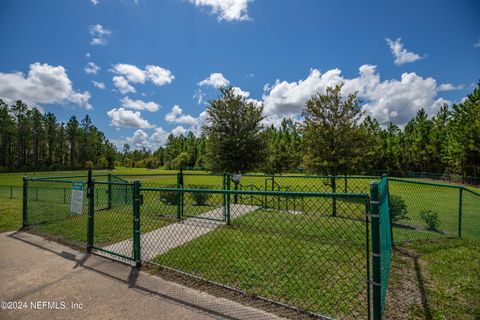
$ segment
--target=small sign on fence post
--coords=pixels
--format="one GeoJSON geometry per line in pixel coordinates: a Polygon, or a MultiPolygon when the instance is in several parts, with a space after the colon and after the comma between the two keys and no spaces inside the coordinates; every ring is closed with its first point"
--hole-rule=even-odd
{"type": "Polygon", "coordinates": [[[84,183],[80,181],[76,182],[73,182],[72,185],[71,195],[70,212],[73,213],[78,214],[82,214],[83,212],[84,198],[84,183]]]}

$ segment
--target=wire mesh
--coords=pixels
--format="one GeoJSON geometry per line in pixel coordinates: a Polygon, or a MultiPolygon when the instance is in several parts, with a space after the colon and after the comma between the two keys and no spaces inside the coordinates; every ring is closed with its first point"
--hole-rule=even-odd
{"type": "Polygon", "coordinates": [[[13,199],[22,199],[22,187],[20,186],[6,185],[0,185],[0,198],[13,199]]]}
{"type": "Polygon", "coordinates": [[[411,240],[421,240],[454,237],[458,236],[459,193],[461,188],[454,186],[437,184],[393,178],[389,178],[390,203],[394,238],[395,242],[401,242],[411,240]]]}
{"type": "Polygon", "coordinates": [[[474,191],[470,189],[463,189],[462,199],[461,224],[461,233],[462,237],[476,240],[480,240],[480,193],[474,191]]]}
{"type": "Polygon", "coordinates": [[[199,190],[191,189],[168,191],[159,189],[141,188],[144,202],[141,208],[142,216],[142,258],[155,264],[238,289],[252,295],[260,296],[316,313],[343,318],[367,318],[368,310],[366,234],[365,214],[367,195],[341,195],[341,199],[357,198],[362,201],[351,202],[356,208],[350,220],[331,216],[330,196],[315,194],[296,194],[268,192],[261,191],[254,194],[260,198],[267,198],[267,202],[275,202],[279,196],[285,198],[295,196],[305,198],[303,210],[287,211],[247,204],[237,200],[249,195],[249,191],[241,191],[199,190]],[[183,197],[180,216],[172,217],[175,205],[166,203],[157,195],[163,192],[171,192],[183,197]],[[149,225],[155,223],[154,212],[173,212],[169,217],[164,217],[166,225],[158,229],[149,225]],[[206,201],[199,204],[197,200],[200,194],[206,195],[202,199],[206,201]]]}
{"type": "Polygon", "coordinates": [[[26,223],[33,232],[37,233],[60,242],[79,248],[85,248],[87,228],[87,206],[86,191],[84,194],[82,214],[70,213],[70,201],[72,185],[73,181],[59,180],[28,180],[26,209],[28,214],[26,223]]]}
{"type": "Polygon", "coordinates": [[[381,307],[383,312],[385,306],[390,274],[390,266],[392,251],[392,239],[391,234],[389,196],[389,186],[388,179],[384,176],[379,185],[379,216],[380,238],[380,258],[381,280],[381,307]]]}

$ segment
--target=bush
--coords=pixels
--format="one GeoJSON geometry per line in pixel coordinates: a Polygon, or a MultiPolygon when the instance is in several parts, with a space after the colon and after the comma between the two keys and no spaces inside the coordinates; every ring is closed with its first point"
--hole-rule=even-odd
{"type": "Polygon", "coordinates": [[[404,200],[401,196],[395,195],[390,195],[389,199],[390,213],[392,220],[392,222],[397,222],[400,220],[408,220],[408,212],[406,204],[404,200]]]}
{"type": "Polygon", "coordinates": [[[144,165],[145,163],[145,167],[149,169],[155,169],[159,167],[159,163],[160,164],[158,159],[154,157],[150,157],[146,159],[144,165]]]}
{"type": "MultiPolygon", "coordinates": [[[[191,194],[193,199],[196,205],[206,205],[212,194],[208,193],[194,192],[192,193],[191,194]]],[[[195,189],[208,189],[212,188],[210,186],[200,185],[196,185],[194,186],[190,186],[190,188],[195,189]]]]}
{"type": "Polygon", "coordinates": [[[438,214],[435,212],[431,210],[428,210],[420,212],[420,216],[427,226],[427,230],[432,231],[438,231],[439,223],[438,214]]]}
{"type": "Polygon", "coordinates": [[[161,192],[160,195],[160,200],[166,204],[169,205],[176,205],[177,203],[177,197],[178,197],[176,192],[168,191],[164,192],[161,192]]]}
{"type": "Polygon", "coordinates": [[[88,160],[85,162],[84,168],[87,169],[91,169],[92,167],[92,170],[94,166],[92,161],[88,160]]]}

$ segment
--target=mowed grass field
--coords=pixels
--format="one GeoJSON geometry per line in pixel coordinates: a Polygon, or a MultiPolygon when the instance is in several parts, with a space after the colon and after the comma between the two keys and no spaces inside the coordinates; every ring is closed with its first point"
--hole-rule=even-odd
{"type": "MultiPolygon", "coordinates": [[[[259,295],[327,315],[351,318],[364,318],[366,314],[366,227],[362,219],[365,213],[365,202],[361,199],[337,199],[337,217],[332,217],[333,200],[328,198],[318,198],[239,196],[239,203],[265,207],[269,210],[256,210],[232,221],[231,226],[222,226],[209,233],[154,258],[154,262],[259,295]]],[[[416,228],[394,228],[395,241],[455,237],[458,233],[458,189],[390,181],[390,193],[401,196],[407,205],[408,217],[399,223],[416,228]],[[432,210],[438,214],[440,232],[427,231],[420,215],[424,210],[432,210]]],[[[54,188],[42,190],[42,184],[38,185],[40,191],[33,192],[33,182],[29,190],[29,210],[36,232],[81,246],[86,243],[86,214],[72,215],[69,211],[69,195],[71,183],[57,183],[54,188]]],[[[141,207],[142,234],[177,222],[177,205],[165,202],[169,195],[147,188],[164,187],[175,187],[177,183],[176,171],[136,169],[121,169],[110,172],[129,181],[140,179],[143,188],[144,201],[141,207]],[[164,174],[160,178],[151,174],[164,174]]],[[[95,245],[106,246],[132,237],[132,220],[131,191],[122,189],[114,191],[111,209],[106,210],[106,185],[98,184],[96,190],[96,209],[103,209],[95,212],[95,245]]],[[[330,179],[318,179],[291,175],[284,177],[246,176],[242,177],[241,190],[257,190],[332,192],[330,179]]],[[[480,241],[480,197],[463,191],[462,236],[480,241]]],[[[455,259],[465,250],[462,245],[448,246],[448,250],[433,251],[428,253],[429,268],[449,270],[440,260],[447,261],[467,275],[476,277],[468,263],[455,264],[455,259]]],[[[12,230],[21,226],[21,199],[2,199],[0,207],[0,231],[12,230]]],[[[196,216],[223,206],[223,194],[214,194],[207,197],[206,203],[199,205],[191,193],[184,195],[184,215],[196,216]]],[[[223,188],[223,176],[208,176],[203,172],[185,172],[184,188],[223,188]]],[[[336,180],[336,191],[368,193],[372,178],[342,179],[336,180]]],[[[432,286],[430,293],[442,311],[457,307],[442,300],[447,298],[440,287],[432,286]]],[[[468,278],[462,277],[460,281],[463,286],[458,295],[470,302],[468,296],[478,297],[478,287],[471,287],[468,278]]],[[[0,174],[0,185],[22,185],[22,174],[0,174]]],[[[86,175],[86,171],[69,172],[44,172],[40,176],[63,176],[86,175]]],[[[443,272],[431,272],[432,281],[443,281],[443,272]]],[[[412,305],[412,315],[421,314],[422,309],[412,305]]],[[[472,241],[469,246],[479,248],[478,242],[472,241]]],[[[107,174],[107,171],[96,171],[97,175],[107,174]]],[[[197,227],[192,225],[190,232],[195,232],[197,227]]],[[[98,182],[106,177],[97,177],[98,182]]],[[[444,239],[446,244],[453,240],[444,239]]]]}

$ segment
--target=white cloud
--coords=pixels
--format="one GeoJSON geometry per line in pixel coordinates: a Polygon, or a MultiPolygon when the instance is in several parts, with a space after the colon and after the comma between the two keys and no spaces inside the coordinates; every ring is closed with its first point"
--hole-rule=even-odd
{"type": "Polygon", "coordinates": [[[92,62],[88,62],[84,69],[84,71],[88,74],[96,74],[102,69],[94,63],[92,62]]]}
{"type": "Polygon", "coordinates": [[[276,81],[274,85],[265,87],[266,90],[263,97],[265,115],[273,119],[285,116],[298,117],[303,109],[307,99],[317,92],[324,93],[326,88],[344,82],[343,94],[358,92],[358,96],[363,102],[363,106],[368,113],[384,125],[390,121],[400,125],[404,124],[414,116],[419,109],[423,108],[431,115],[437,112],[439,104],[444,101],[437,97],[440,88],[432,77],[423,78],[415,73],[403,73],[400,80],[393,79],[381,81],[374,65],[362,65],[359,69],[359,76],[351,79],[344,78],[341,74],[341,70],[337,69],[329,70],[322,74],[318,69],[312,69],[307,78],[296,82],[276,81]]]}
{"type": "Polygon", "coordinates": [[[95,45],[106,45],[108,42],[107,38],[111,35],[111,31],[105,28],[101,25],[99,24],[95,24],[97,25],[91,25],[90,28],[90,33],[92,37],[90,44],[95,45]]]}
{"type": "Polygon", "coordinates": [[[480,48],[480,36],[477,41],[473,44],[474,47],[479,48],[480,48]]]}
{"type": "Polygon", "coordinates": [[[90,0],[91,3],[95,6],[101,1],[99,0],[90,0]]]}
{"type": "Polygon", "coordinates": [[[157,86],[160,86],[171,83],[175,78],[171,71],[155,65],[147,65],[144,70],[141,69],[134,65],[126,64],[115,64],[111,71],[119,76],[113,76],[114,84],[121,93],[136,92],[135,88],[128,82],[144,84],[148,80],[157,86]]]}
{"type": "Polygon", "coordinates": [[[398,38],[398,39],[394,41],[388,38],[386,38],[387,43],[389,46],[393,55],[395,58],[394,63],[398,66],[402,65],[406,63],[410,63],[424,58],[426,56],[421,56],[415,53],[407,51],[404,47],[403,43],[401,43],[401,38],[398,38]]]}
{"type": "Polygon", "coordinates": [[[248,3],[254,0],[190,0],[188,1],[198,7],[210,7],[211,13],[217,15],[218,21],[226,20],[227,21],[244,21],[250,19],[247,12],[248,8],[248,3]]]}
{"type": "Polygon", "coordinates": [[[188,124],[192,126],[196,125],[198,121],[198,120],[190,115],[187,115],[183,114],[183,111],[179,105],[174,105],[169,113],[166,114],[165,119],[167,122],[174,123],[181,123],[188,124]]]}
{"type": "Polygon", "coordinates": [[[116,88],[123,94],[131,93],[135,93],[136,91],[134,87],[130,85],[126,79],[122,76],[114,76],[112,80],[116,88]]]}
{"type": "Polygon", "coordinates": [[[146,128],[151,128],[154,126],[147,121],[141,117],[141,113],[139,111],[135,112],[136,111],[127,110],[121,107],[119,108],[114,108],[107,112],[107,114],[110,119],[113,126],[120,127],[132,127],[145,129],[146,128]]]}
{"type": "Polygon", "coordinates": [[[151,144],[153,148],[157,148],[163,146],[167,143],[169,133],[164,130],[163,128],[159,127],[157,128],[156,128],[154,132],[150,137],[150,144],[151,144]]]}
{"type": "MultiPolygon", "coordinates": [[[[230,85],[230,81],[224,77],[222,73],[215,72],[211,74],[206,78],[198,83],[199,87],[210,87],[218,89],[224,86],[230,85]]],[[[198,104],[202,104],[205,100],[206,94],[199,88],[194,92],[193,98],[197,98],[198,104]]],[[[250,92],[244,91],[238,87],[232,87],[235,93],[244,97],[247,98],[250,96],[250,92]]]]}
{"type": "Polygon", "coordinates": [[[183,126],[178,126],[173,129],[172,129],[171,133],[175,136],[184,135],[188,132],[187,131],[183,126]]]}
{"type": "Polygon", "coordinates": [[[455,85],[448,83],[444,83],[446,84],[440,84],[437,89],[439,91],[445,91],[460,90],[464,88],[464,86],[462,85],[455,85]]]}
{"type": "Polygon", "coordinates": [[[152,81],[155,85],[160,86],[167,84],[170,84],[175,78],[171,71],[158,66],[152,65],[147,65],[146,68],[145,72],[148,79],[152,81]]]}
{"type": "Polygon", "coordinates": [[[135,149],[139,149],[146,148],[146,149],[150,148],[149,142],[148,139],[148,134],[144,131],[140,129],[139,129],[134,132],[134,133],[132,137],[128,137],[127,140],[131,146],[135,149]]]}
{"type": "Polygon", "coordinates": [[[224,77],[222,73],[218,73],[217,72],[210,74],[210,76],[203,80],[198,83],[199,86],[209,86],[213,87],[217,89],[223,86],[229,85],[230,84],[229,80],[224,77]]]}
{"type": "Polygon", "coordinates": [[[102,90],[106,88],[105,84],[103,82],[99,82],[92,80],[92,83],[96,88],[101,89],[102,89],[102,90]]]}
{"type": "Polygon", "coordinates": [[[91,55],[88,51],[85,55],[85,59],[90,59],[91,55]]]}
{"type": "Polygon", "coordinates": [[[89,101],[91,94],[87,91],[83,92],[75,91],[64,67],[62,66],[51,66],[47,64],[41,64],[37,62],[29,65],[29,72],[27,76],[20,72],[6,73],[0,73],[0,97],[8,103],[12,103],[16,100],[21,100],[30,105],[54,104],[56,103],[61,104],[74,103],[86,109],[93,109],[89,101]]]}
{"type": "Polygon", "coordinates": [[[134,100],[130,99],[128,96],[121,99],[123,109],[124,108],[138,110],[146,110],[150,112],[155,112],[159,110],[161,106],[158,104],[152,101],[148,102],[145,102],[141,100],[134,100]]]}

